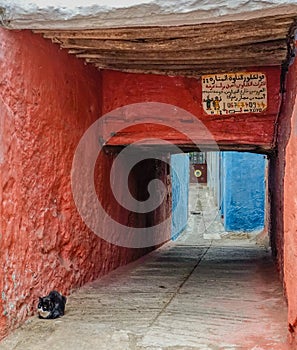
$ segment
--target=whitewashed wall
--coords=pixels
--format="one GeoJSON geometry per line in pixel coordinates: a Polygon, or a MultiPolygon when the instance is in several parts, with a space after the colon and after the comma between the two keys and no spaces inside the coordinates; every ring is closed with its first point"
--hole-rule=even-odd
{"type": "Polygon", "coordinates": [[[267,0],[263,1],[257,0],[168,0],[77,0],[33,0],[29,1],[17,0],[0,0],[0,19],[5,26],[17,29],[30,28],[28,29],[60,28],[69,29],[129,26],[150,25],[176,25],[207,22],[215,22],[225,20],[243,19],[290,12],[297,13],[297,0],[267,0]]]}

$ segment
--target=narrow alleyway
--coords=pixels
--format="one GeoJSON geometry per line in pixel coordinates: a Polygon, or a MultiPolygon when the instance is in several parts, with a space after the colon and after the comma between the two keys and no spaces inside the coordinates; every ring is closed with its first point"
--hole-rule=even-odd
{"type": "Polygon", "coordinates": [[[231,238],[223,232],[218,219],[216,210],[210,207],[210,196],[206,190],[192,188],[190,195],[190,218],[189,227],[177,241],[168,243],[160,249],[129,265],[118,269],[72,294],[68,299],[66,316],[57,320],[40,320],[36,317],[29,319],[26,324],[0,344],[0,350],[14,349],[19,350],[65,350],[116,349],[121,350],[200,349],[227,349],[282,350],[286,349],[287,311],[281,285],[271,258],[269,249],[263,245],[257,244],[254,238],[240,239],[231,238]]]}

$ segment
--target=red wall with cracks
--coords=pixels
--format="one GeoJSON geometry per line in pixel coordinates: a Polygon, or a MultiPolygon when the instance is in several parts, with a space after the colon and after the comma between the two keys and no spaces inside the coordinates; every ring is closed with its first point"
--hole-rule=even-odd
{"type": "MultiPolygon", "coordinates": [[[[5,336],[28,316],[35,312],[38,296],[47,294],[53,288],[67,294],[70,290],[106,273],[120,265],[125,264],[143,255],[149,249],[131,249],[115,246],[101,239],[88,229],[77,212],[72,195],[70,179],[72,161],[77,144],[85,131],[101,114],[101,102],[102,80],[100,72],[69,55],[57,46],[28,31],[12,32],[0,29],[0,206],[1,248],[0,263],[2,270],[0,281],[1,302],[0,307],[0,339],[5,336]]],[[[101,178],[108,178],[113,155],[102,154],[96,171],[101,174],[101,178]]],[[[120,209],[116,214],[122,222],[127,224],[135,219],[133,215],[120,209]]],[[[160,217],[168,215],[170,209],[168,201],[156,215],[160,217]]],[[[100,194],[107,190],[105,182],[97,180],[96,186],[100,194]]],[[[158,176],[167,181],[167,166],[161,166],[158,176]]],[[[135,171],[135,177],[131,187],[138,188],[139,171],[135,171]]],[[[146,164],[148,174],[154,172],[154,167],[150,164],[146,164]]]]}

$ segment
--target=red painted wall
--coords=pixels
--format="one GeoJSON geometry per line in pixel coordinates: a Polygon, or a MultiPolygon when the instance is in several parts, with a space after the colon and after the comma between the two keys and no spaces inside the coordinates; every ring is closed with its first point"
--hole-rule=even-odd
{"type": "MultiPolygon", "coordinates": [[[[116,108],[129,104],[143,102],[156,102],[167,103],[182,108],[196,116],[208,129],[218,144],[223,146],[246,145],[257,145],[269,148],[273,147],[274,135],[274,121],[279,110],[280,98],[280,70],[277,66],[251,70],[266,73],[268,90],[268,107],[265,112],[257,114],[244,114],[216,116],[207,115],[203,109],[201,100],[202,92],[201,79],[152,75],[138,74],[131,74],[112,71],[103,71],[102,77],[103,81],[103,112],[106,113],[116,108]]],[[[183,130],[188,135],[200,140],[205,140],[203,129],[200,135],[195,128],[193,136],[193,124],[187,123],[182,114],[172,119],[172,114],[159,116],[162,123],[162,118],[179,131],[183,130]]],[[[150,130],[153,134],[177,144],[188,144],[188,138],[178,132],[175,133],[171,130],[158,127],[150,130]]],[[[109,140],[109,144],[117,145],[128,143],[143,136],[143,126],[129,128],[129,134],[121,134],[109,140]]],[[[115,130],[120,121],[125,126],[124,115],[116,120],[110,120],[109,131],[113,127],[112,123],[115,123],[115,130]]],[[[134,116],[136,122],[140,122],[138,116],[134,116]]]]}
{"type": "MultiPolygon", "coordinates": [[[[135,249],[121,248],[105,242],[90,231],[80,218],[73,201],[70,182],[71,165],[76,146],[84,132],[100,115],[126,104],[149,101],[173,104],[194,114],[207,126],[219,144],[255,144],[272,148],[274,140],[274,122],[280,104],[279,85],[280,70],[276,68],[260,69],[267,74],[269,89],[269,107],[266,113],[223,117],[205,115],[201,107],[201,86],[196,79],[134,74],[105,71],[101,73],[72,57],[55,45],[28,31],[12,32],[0,30],[0,200],[1,250],[0,263],[3,267],[0,284],[2,302],[0,306],[0,338],[19,324],[34,310],[37,297],[55,288],[65,293],[76,287],[144,254],[149,249],[135,249]]],[[[270,163],[270,191],[272,195],[272,238],[276,243],[274,248],[278,255],[280,271],[284,265],[284,278],[289,300],[289,321],[294,324],[297,313],[297,301],[294,281],[297,277],[292,267],[297,249],[295,240],[294,201],[292,197],[296,186],[293,181],[296,152],[293,133],[290,139],[286,155],[285,150],[290,130],[287,126],[293,110],[296,94],[296,63],[290,70],[287,85],[287,95],[280,119],[278,155],[270,163]],[[286,212],[282,222],[283,206],[292,208],[286,212]]],[[[100,154],[95,174],[98,196],[105,199],[107,212],[126,225],[141,227],[161,221],[170,214],[170,201],[169,196],[157,211],[144,215],[134,215],[117,204],[108,186],[110,169],[116,153],[100,154]]],[[[132,172],[129,185],[136,198],[145,199],[145,190],[147,182],[156,176],[171,188],[167,165],[148,160],[132,172]]],[[[167,136],[167,130],[152,130],[148,125],[148,129],[160,136],[167,136]]],[[[144,129],[137,127],[133,131],[138,137],[144,129]]],[[[120,144],[128,139],[116,139],[115,144],[120,144]]],[[[179,129],[180,120],[172,125],[179,129]]],[[[163,233],[165,238],[170,234],[168,226],[168,232],[163,233]]],[[[171,142],[177,139],[171,133],[171,142]]],[[[131,142],[135,139],[132,133],[131,142]]]]}
{"type": "MultiPolygon", "coordinates": [[[[35,311],[37,296],[46,294],[53,288],[67,294],[72,289],[144,254],[149,249],[136,249],[120,248],[103,241],[88,229],[77,212],[71,192],[70,176],[73,156],[77,145],[84,132],[101,115],[101,103],[102,81],[101,74],[94,68],[87,66],[52,43],[28,31],[12,32],[0,29],[0,204],[1,246],[0,263],[2,270],[0,281],[0,339],[22,322],[27,316],[35,311]]],[[[101,155],[97,170],[101,179],[108,178],[113,155],[101,155]]],[[[133,220],[134,216],[120,210],[118,216],[126,224],[133,220]]],[[[160,217],[167,215],[170,206],[166,202],[156,215],[160,217]]],[[[167,180],[167,166],[161,166],[158,177],[167,180]]],[[[97,179],[96,185],[99,193],[106,191],[105,183],[97,179]]],[[[152,174],[156,169],[150,164],[146,164],[147,172],[152,174]]],[[[136,170],[134,182],[134,188],[138,187],[137,179],[139,175],[136,170]]]]}
{"type": "MultiPolygon", "coordinates": [[[[297,341],[296,337],[297,327],[297,184],[296,180],[297,158],[297,61],[295,60],[289,71],[287,79],[284,109],[283,118],[289,117],[292,119],[288,121],[288,128],[290,128],[290,135],[285,154],[284,196],[284,207],[283,218],[284,222],[283,253],[283,257],[284,279],[288,301],[288,317],[289,329],[292,335],[292,339],[295,344],[293,348],[297,349],[297,341]]],[[[281,134],[286,131],[282,129],[281,134]]]]}
{"type": "MultiPolygon", "coordinates": [[[[148,101],[155,101],[174,104],[191,112],[202,120],[213,134],[218,142],[229,143],[235,143],[266,144],[273,148],[277,139],[277,146],[274,154],[270,154],[269,172],[270,227],[269,228],[272,247],[288,299],[289,312],[288,319],[295,344],[292,348],[297,349],[297,342],[294,337],[297,327],[297,265],[296,261],[297,251],[297,203],[296,199],[297,193],[296,173],[297,155],[297,61],[295,60],[287,75],[283,100],[281,106],[280,83],[280,71],[276,68],[272,79],[273,69],[266,71],[270,78],[270,97],[269,101],[271,114],[254,116],[254,115],[228,118],[208,117],[204,116],[201,110],[199,85],[196,80],[177,77],[134,75],[108,71],[103,72],[103,110],[106,112],[126,104],[148,101]]],[[[119,144],[136,140],[143,135],[143,129],[135,127],[133,133],[129,135],[121,134],[117,137],[112,138],[110,143],[119,144]]],[[[166,131],[161,129],[152,130],[152,133],[158,136],[166,136],[166,131]]],[[[173,126],[178,128],[178,123],[173,122],[173,126]]]]}
{"type": "MultiPolygon", "coordinates": [[[[272,248],[274,254],[276,258],[280,275],[284,283],[284,287],[286,290],[286,280],[284,280],[284,195],[285,197],[284,189],[285,181],[288,181],[288,172],[291,168],[288,163],[287,154],[288,150],[287,146],[290,139],[292,139],[291,126],[291,118],[293,113],[296,94],[296,61],[289,69],[287,76],[285,77],[283,99],[279,116],[277,122],[277,126],[276,130],[277,134],[277,148],[275,154],[271,156],[269,163],[269,193],[268,193],[270,208],[270,232],[272,248]]],[[[292,190],[291,195],[295,192],[292,190]]],[[[292,158],[288,161],[291,162],[292,158]]]]}

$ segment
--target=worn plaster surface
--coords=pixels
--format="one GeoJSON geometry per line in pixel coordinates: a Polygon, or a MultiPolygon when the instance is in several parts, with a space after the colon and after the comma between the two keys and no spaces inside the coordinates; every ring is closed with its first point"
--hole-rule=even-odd
{"type": "MultiPolygon", "coordinates": [[[[74,202],[71,181],[72,161],[79,141],[86,130],[101,115],[101,107],[99,95],[101,90],[101,75],[95,68],[88,67],[42,38],[27,31],[13,32],[0,29],[0,70],[1,74],[0,93],[0,229],[1,248],[0,261],[1,268],[0,283],[1,302],[0,307],[0,340],[25,320],[28,315],[32,315],[34,302],[37,296],[54,287],[60,289],[64,293],[137,258],[147,252],[147,249],[130,249],[113,245],[100,238],[88,229],[78,212],[74,202]]],[[[132,221],[140,224],[148,219],[144,216],[131,214],[127,211],[121,210],[112,200],[111,191],[108,186],[110,170],[114,157],[101,152],[96,168],[96,188],[106,206],[106,211],[125,224],[132,221]]],[[[140,176],[141,170],[135,170],[135,175],[131,175],[131,189],[146,188],[141,181],[145,181],[155,169],[151,164],[144,163],[146,177],[140,176]]],[[[156,220],[166,216],[171,207],[169,201],[164,201],[166,208],[161,205],[158,213],[154,213],[156,220]]],[[[167,170],[166,165],[158,167],[159,175],[166,177],[163,171],[167,170]]],[[[78,170],[81,185],[87,172],[78,170]]],[[[102,225],[110,234],[110,227],[102,225]]]]}
{"type": "Polygon", "coordinates": [[[105,0],[101,1],[91,0],[80,1],[60,0],[53,0],[49,2],[45,0],[20,1],[16,0],[0,0],[0,16],[4,25],[13,28],[31,29],[46,28],[70,28],[74,29],[85,28],[116,27],[120,26],[173,25],[213,22],[251,18],[282,13],[297,12],[296,0],[268,0],[264,1],[250,0],[222,0],[218,1],[208,0],[182,0],[178,1],[162,0],[105,0]]]}

